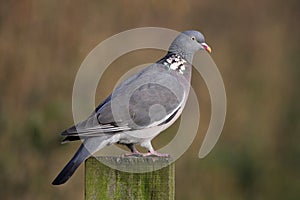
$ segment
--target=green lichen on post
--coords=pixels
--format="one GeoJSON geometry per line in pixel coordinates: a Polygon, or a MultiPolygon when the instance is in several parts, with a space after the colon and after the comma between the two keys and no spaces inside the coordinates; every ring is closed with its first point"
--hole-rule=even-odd
{"type": "Polygon", "coordinates": [[[98,157],[97,159],[92,157],[86,161],[85,176],[85,194],[86,200],[125,200],[129,199],[138,200],[173,200],[175,191],[175,168],[174,163],[170,164],[171,158],[145,157],[120,157],[112,156],[110,157],[98,157]],[[108,163],[111,165],[117,165],[123,171],[115,170],[102,163],[108,163]],[[158,168],[162,168],[154,171],[149,171],[149,169],[156,169],[158,168]],[[133,170],[142,173],[132,173],[133,170]],[[97,161],[101,159],[101,162],[97,161]]]}

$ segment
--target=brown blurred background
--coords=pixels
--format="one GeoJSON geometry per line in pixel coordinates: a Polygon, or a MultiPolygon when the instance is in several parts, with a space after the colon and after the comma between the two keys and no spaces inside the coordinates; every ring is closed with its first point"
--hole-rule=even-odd
{"type": "MultiPolygon", "coordinates": [[[[228,110],[226,122],[221,138],[211,153],[204,159],[200,160],[197,156],[202,140],[208,125],[210,103],[206,88],[199,75],[193,74],[193,85],[200,85],[201,115],[202,119],[198,136],[191,147],[176,163],[176,199],[300,199],[300,105],[299,86],[300,82],[299,11],[300,2],[296,0],[226,1],[137,1],[121,0],[111,1],[59,1],[53,0],[41,1],[26,0],[22,1],[1,1],[0,6],[0,146],[0,189],[1,199],[84,199],[83,166],[67,184],[59,187],[52,187],[51,182],[76,149],[80,143],[61,145],[59,133],[73,123],[71,103],[73,82],[79,66],[88,53],[100,42],[115,34],[128,29],[146,26],[164,27],[182,31],[189,29],[197,29],[205,34],[207,42],[213,49],[212,56],[217,64],[224,80],[228,99],[228,110]]],[[[148,50],[143,57],[137,52],[123,56],[113,64],[99,84],[96,102],[98,103],[107,95],[121,75],[137,64],[156,61],[164,52],[148,50]]],[[[153,144],[159,146],[164,136],[153,144]]]]}

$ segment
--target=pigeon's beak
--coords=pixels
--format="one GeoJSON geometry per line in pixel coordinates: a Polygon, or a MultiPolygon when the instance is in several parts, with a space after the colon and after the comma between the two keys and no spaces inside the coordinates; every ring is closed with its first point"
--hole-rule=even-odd
{"type": "Polygon", "coordinates": [[[212,52],[210,51],[212,51],[210,46],[205,43],[201,43],[201,44],[206,51],[210,53],[212,52]]]}

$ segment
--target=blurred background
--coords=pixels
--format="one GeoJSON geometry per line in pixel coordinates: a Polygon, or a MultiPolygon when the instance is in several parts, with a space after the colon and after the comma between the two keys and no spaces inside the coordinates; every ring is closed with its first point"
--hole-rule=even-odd
{"type": "MultiPolygon", "coordinates": [[[[26,0],[22,1],[0,1],[0,8],[0,148],[0,189],[1,199],[84,199],[84,175],[82,166],[68,183],[59,187],[52,187],[51,182],[79,146],[79,143],[61,145],[59,133],[73,123],[71,104],[73,81],[81,63],[86,56],[97,44],[113,35],[131,28],[150,26],[170,28],[179,31],[194,29],[202,31],[213,50],[211,55],[218,66],[223,77],[227,93],[228,107],[227,117],[224,129],[219,141],[211,153],[203,159],[198,159],[198,152],[209,123],[210,115],[210,102],[207,89],[199,74],[193,73],[193,86],[199,89],[201,116],[200,129],[196,139],[188,150],[176,163],[176,199],[300,199],[300,105],[299,85],[300,81],[300,44],[299,10],[300,2],[295,0],[282,1],[278,0],[242,1],[138,1],[115,0],[89,1],[26,0]]],[[[100,81],[95,102],[100,103],[124,73],[136,65],[156,61],[165,53],[151,49],[139,52],[132,52],[115,61],[100,81]]],[[[169,139],[160,135],[154,142],[154,147],[159,147],[169,139]]],[[[169,132],[176,129],[175,125],[169,132]]]]}

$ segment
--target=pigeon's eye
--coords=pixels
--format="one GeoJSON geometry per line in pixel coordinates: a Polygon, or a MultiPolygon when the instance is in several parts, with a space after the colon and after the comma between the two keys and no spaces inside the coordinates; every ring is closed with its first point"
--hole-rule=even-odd
{"type": "Polygon", "coordinates": [[[195,40],[196,39],[193,35],[191,38],[191,40],[195,40]]]}

